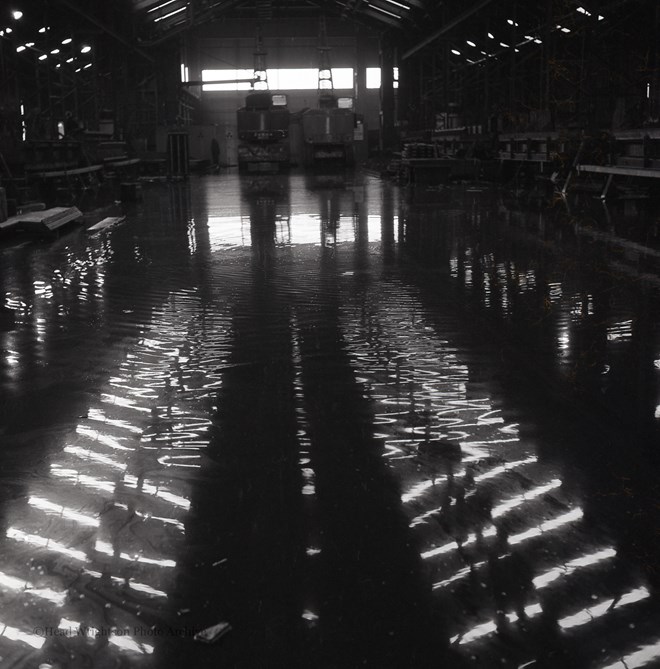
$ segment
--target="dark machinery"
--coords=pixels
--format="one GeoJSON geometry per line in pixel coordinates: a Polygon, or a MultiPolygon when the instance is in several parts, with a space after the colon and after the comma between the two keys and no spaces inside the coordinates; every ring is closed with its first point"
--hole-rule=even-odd
{"type": "Polygon", "coordinates": [[[276,171],[289,166],[289,132],[290,114],[286,104],[286,96],[265,91],[250,93],[246,98],[245,105],[237,111],[238,147],[238,158],[239,170],[249,172],[276,171]]]}
{"type": "Polygon", "coordinates": [[[318,109],[308,109],[302,113],[302,131],[305,148],[305,163],[313,165],[318,165],[330,162],[344,165],[354,163],[353,145],[356,117],[352,108],[352,98],[339,98],[335,96],[327,42],[325,21],[322,16],[320,25],[319,46],[319,66],[318,83],[319,105],[318,109]]]}
{"type": "Polygon", "coordinates": [[[302,124],[303,138],[306,149],[306,163],[314,165],[332,163],[345,165],[352,164],[354,160],[353,147],[356,116],[351,108],[339,108],[335,96],[321,96],[320,101],[320,107],[316,109],[307,109],[302,116],[302,124]]]}

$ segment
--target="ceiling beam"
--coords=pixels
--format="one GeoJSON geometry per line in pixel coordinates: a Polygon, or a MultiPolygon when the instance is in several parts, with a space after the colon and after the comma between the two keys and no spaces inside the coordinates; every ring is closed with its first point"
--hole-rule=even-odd
{"type": "Polygon", "coordinates": [[[150,62],[155,64],[155,59],[131,42],[109,28],[100,21],[86,12],[77,7],[75,3],[68,0],[57,0],[68,8],[81,16],[107,34],[131,49],[150,62]]]}
{"type": "Polygon", "coordinates": [[[441,28],[433,33],[416,45],[408,50],[401,56],[403,61],[454,28],[472,15],[490,4],[494,0],[482,0],[447,23],[441,28]]]}

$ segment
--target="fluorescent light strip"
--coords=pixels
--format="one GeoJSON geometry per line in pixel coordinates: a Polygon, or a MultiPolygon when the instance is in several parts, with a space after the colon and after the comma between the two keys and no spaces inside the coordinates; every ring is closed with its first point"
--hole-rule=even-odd
{"type": "Polygon", "coordinates": [[[165,15],[161,17],[154,19],[154,23],[171,17],[181,12],[186,10],[187,8],[188,7],[184,6],[165,15]]]}
{"type": "Polygon", "coordinates": [[[402,18],[398,15],[393,13],[379,7],[371,4],[367,1],[367,6],[373,9],[383,13],[387,15],[397,19],[399,20],[402,18]]]}
{"type": "Polygon", "coordinates": [[[151,9],[149,9],[147,13],[149,13],[157,11],[163,8],[168,5],[172,4],[176,0],[167,0],[167,1],[151,9]]]}
{"type": "Polygon", "coordinates": [[[385,1],[397,6],[409,12],[410,8],[410,7],[400,3],[395,0],[385,0],[385,1]]]}

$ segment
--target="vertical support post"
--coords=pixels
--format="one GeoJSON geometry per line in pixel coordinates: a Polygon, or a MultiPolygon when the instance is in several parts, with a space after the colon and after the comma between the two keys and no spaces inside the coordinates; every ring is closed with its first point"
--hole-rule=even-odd
{"type": "Polygon", "coordinates": [[[394,95],[394,80],[393,71],[394,63],[392,47],[381,40],[380,56],[381,74],[381,93],[380,98],[381,106],[380,110],[381,128],[381,149],[388,150],[394,146],[395,140],[395,133],[394,116],[395,112],[394,95]]]}

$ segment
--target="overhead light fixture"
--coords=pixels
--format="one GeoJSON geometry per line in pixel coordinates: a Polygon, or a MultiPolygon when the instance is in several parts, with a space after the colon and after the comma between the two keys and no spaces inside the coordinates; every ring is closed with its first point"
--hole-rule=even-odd
{"type": "Polygon", "coordinates": [[[74,58],[72,57],[68,59],[65,61],[68,63],[70,63],[74,61],[74,58]]]}
{"type": "Polygon", "coordinates": [[[476,44],[473,42],[469,40],[466,40],[466,42],[469,46],[474,47],[476,47],[476,44]]]}
{"type": "Polygon", "coordinates": [[[12,31],[13,30],[9,27],[8,26],[5,30],[6,34],[10,34],[12,31]]]}
{"type": "Polygon", "coordinates": [[[83,69],[86,69],[92,66],[92,63],[89,63],[85,65],[83,69]]]}
{"type": "Polygon", "coordinates": [[[19,10],[16,10],[12,11],[12,16],[14,20],[20,20],[23,16],[23,12],[19,10]]]}
{"type": "Polygon", "coordinates": [[[598,21],[600,21],[604,20],[605,17],[601,15],[598,15],[598,21]]]}
{"type": "Polygon", "coordinates": [[[30,42],[29,42],[24,45],[28,48],[34,47],[34,43],[30,42]]]}
{"type": "Polygon", "coordinates": [[[21,52],[27,49],[26,48],[24,45],[22,45],[16,48],[16,52],[21,52]]]}
{"type": "Polygon", "coordinates": [[[495,39],[494,35],[492,33],[488,32],[487,34],[490,39],[495,39]]]}
{"type": "Polygon", "coordinates": [[[44,33],[46,32],[48,28],[46,27],[41,27],[38,32],[43,34],[44,33]]]}
{"type": "Polygon", "coordinates": [[[61,43],[62,45],[66,45],[72,42],[72,38],[65,38],[61,43]]]}
{"type": "Polygon", "coordinates": [[[453,53],[455,55],[461,55],[459,51],[455,49],[451,49],[451,53],[453,53]]]}
{"type": "Polygon", "coordinates": [[[541,44],[542,42],[543,41],[537,38],[535,38],[534,41],[537,44],[541,44]]]}
{"type": "Polygon", "coordinates": [[[511,19],[508,19],[507,22],[509,25],[519,27],[519,24],[511,19]]]}
{"type": "Polygon", "coordinates": [[[83,45],[80,50],[80,52],[84,54],[89,52],[92,50],[91,46],[87,45],[83,45]]]}
{"type": "Polygon", "coordinates": [[[583,7],[579,6],[576,11],[583,14],[587,16],[591,16],[591,13],[583,7]]]}
{"type": "Polygon", "coordinates": [[[53,49],[50,53],[54,55],[60,53],[60,50],[56,48],[57,49],[53,49]]]}
{"type": "Polygon", "coordinates": [[[505,43],[501,42],[500,41],[500,46],[504,47],[505,48],[509,48],[509,45],[505,43]]]}
{"type": "Polygon", "coordinates": [[[45,54],[44,54],[38,57],[40,58],[37,58],[41,61],[47,59],[47,55],[45,54]]]}
{"type": "Polygon", "coordinates": [[[75,70],[76,73],[80,72],[82,68],[79,68],[75,70]]]}

